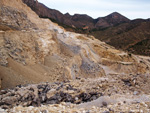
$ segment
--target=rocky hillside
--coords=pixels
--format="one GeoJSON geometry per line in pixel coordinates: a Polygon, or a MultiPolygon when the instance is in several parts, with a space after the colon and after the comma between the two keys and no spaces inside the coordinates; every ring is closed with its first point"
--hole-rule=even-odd
{"type": "Polygon", "coordinates": [[[68,13],[64,15],[60,12],[56,10],[52,9],[49,8],[42,4],[37,1],[31,0],[23,0],[24,4],[25,3],[42,18],[48,18],[54,22],[55,22],[62,26],[67,30],[85,34],[89,34],[94,36],[98,39],[107,43],[117,48],[117,49],[121,49],[125,51],[128,51],[135,54],[150,56],[150,51],[149,44],[150,46],[149,40],[150,36],[149,35],[149,27],[150,21],[148,20],[137,19],[135,20],[130,20],[122,15],[116,12],[113,13],[105,17],[100,17],[96,19],[91,18],[87,15],[76,14],[72,16],[68,13]]]}
{"type": "Polygon", "coordinates": [[[131,53],[144,55],[146,56],[150,56],[150,21],[149,19],[145,20],[140,19],[136,19],[128,23],[124,23],[116,26],[101,30],[92,30],[90,34],[107,43],[119,49],[120,49],[131,52],[131,53]]]}
{"type": "Polygon", "coordinates": [[[47,110],[46,112],[54,112],[67,110],[84,111],[82,110],[90,111],[88,110],[97,111],[111,111],[111,109],[117,112],[117,110],[124,111],[130,111],[131,106],[135,111],[136,107],[139,103],[143,103],[141,110],[148,110],[149,95],[150,91],[149,88],[150,62],[150,58],[126,53],[111,46],[94,38],[93,36],[89,36],[66,31],[61,27],[47,19],[42,19],[20,0],[1,0],[0,5],[0,82],[1,86],[0,97],[0,112],[8,111],[9,112],[32,112],[30,111],[39,112],[44,112],[43,110],[47,110]],[[117,97],[118,101],[113,101],[115,97],[117,97]],[[129,97],[129,100],[125,101],[125,97],[129,97]],[[123,109],[120,105],[121,101],[123,105],[123,109]],[[124,106],[128,107],[128,109],[124,110],[124,106]],[[98,101],[100,106],[96,106],[98,101]],[[89,104],[89,108],[85,107],[89,104]],[[144,94],[143,98],[140,97],[144,94]],[[113,107],[108,107],[109,105],[113,107]],[[50,106],[48,111],[48,106],[50,106]]]}

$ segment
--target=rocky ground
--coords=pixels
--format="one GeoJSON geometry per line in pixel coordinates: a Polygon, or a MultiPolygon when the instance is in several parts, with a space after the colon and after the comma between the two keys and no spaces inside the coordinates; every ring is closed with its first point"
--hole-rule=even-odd
{"type": "Polygon", "coordinates": [[[106,77],[94,79],[77,78],[74,80],[69,80],[61,82],[49,83],[45,83],[25,85],[24,86],[20,85],[12,89],[2,90],[0,92],[0,103],[1,111],[7,111],[12,113],[15,112],[33,112],[38,113],[43,112],[41,113],[56,112],[73,112],[82,113],[91,112],[116,113],[125,112],[136,113],[134,112],[146,113],[150,112],[150,93],[149,86],[150,78],[143,75],[132,75],[128,76],[124,75],[107,75],[106,77]],[[140,79],[144,77],[146,79],[140,79]]]}

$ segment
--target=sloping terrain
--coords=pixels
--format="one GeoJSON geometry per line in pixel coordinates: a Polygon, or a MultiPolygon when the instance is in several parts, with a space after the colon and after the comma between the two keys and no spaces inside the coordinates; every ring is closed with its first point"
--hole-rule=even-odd
{"type": "Polygon", "coordinates": [[[117,48],[117,49],[121,49],[125,51],[128,51],[135,54],[142,55],[150,56],[149,42],[150,34],[149,36],[150,31],[149,30],[150,22],[148,18],[148,20],[144,20],[140,19],[130,20],[125,17],[119,13],[115,12],[105,17],[100,17],[96,19],[91,18],[87,15],[76,14],[72,16],[68,13],[64,15],[60,12],[56,10],[52,9],[49,8],[42,4],[37,1],[31,0],[23,0],[24,4],[25,3],[42,18],[48,18],[54,22],[55,22],[64,27],[66,30],[86,34],[92,35],[98,39],[107,43],[117,48]]]}
{"type": "Polygon", "coordinates": [[[149,40],[150,38],[150,22],[149,18],[148,20],[136,19],[138,20],[134,20],[129,23],[124,23],[113,27],[107,28],[109,29],[97,30],[91,31],[91,34],[97,38],[119,49],[126,50],[126,51],[130,51],[131,53],[145,55],[150,56],[149,40]]]}
{"type": "MultiPolygon", "coordinates": [[[[105,43],[98,40],[91,36],[84,35],[66,31],[61,27],[47,19],[41,19],[26,5],[20,0],[1,0],[0,5],[0,20],[1,24],[0,33],[0,82],[1,86],[0,97],[0,107],[1,107],[0,111],[5,111],[16,112],[29,110],[29,112],[34,111],[29,106],[38,107],[36,113],[40,107],[38,106],[47,105],[56,104],[57,108],[63,102],[71,102],[69,109],[75,109],[80,108],[86,109],[86,103],[95,100],[102,103],[93,110],[105,108],[110,103],[106,101],[98,101],[97,98],[103,98],[106,96],[112,98],[118,97],[118,101],[112,104],[112,108],[116,104],[122,102],[121,98],[126,97],[130,94],[134,99],[124,104],[124,106],[131,106],[133,101],[138,99],[136,104],[144,102],[149,102],[148,98],[150,93],[149,86],[150,64],[150,58],[126,53],[120,50],[116,50],[114,47],[110,46],[105,43]],[[141,99],[140,95],[145,95],[147,100],[141,99]],[[72,104],[76,106],[75,108],[71,108],[72,104]],[[133,96],[138,95],[139,97],[133,96]],[[82,105],[83,101],[85,104],[82,105]],[[120,98],[117,96],[120,95],[120,98]]],[[[141,108],[144,110],[149,110],[148,106],[141,108]]],[[[92,106],[97,106],[93,103],[90,104],[92,110],[92,106]]],[[[133,104],[133,110],[135,110],[135,106],[133,104]]],[[[55,112],[58,112],[56,108],[55,112]]],[[[125,111],[123,109],[119,111],[125,111]]]]}

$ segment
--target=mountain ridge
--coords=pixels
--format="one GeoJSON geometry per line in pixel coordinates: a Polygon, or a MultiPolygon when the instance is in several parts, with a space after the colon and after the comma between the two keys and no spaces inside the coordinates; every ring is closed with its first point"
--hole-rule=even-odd
{"type": "Polygon", "coordinates": [[[111,13],[111,14],[104,17],[100,17],[96,19],[94,19],[88,15],[86,14],[78,14],[70,15],[69,12],[66,16],[66,14],[62,14],[60,11],[53,9],[48,8],[48,7],[41,3],[37,2],[36,2],[33,0],[21,0],[30,7],[31,7],[31,9],[35,11],[40,17],[44,18],[48,18],[59,23],[67,25],[71,27],[73,26],[77,28],[84,29],[85,29],[86,26],[86,29],[92,29],[101,27],[104,28],[109,27],[115,25],[119,23],[125,22],[129,22],[130,20],[122,15],[116,12],[111,13]],[[102,21],[106,23],[104,25],[102,22],[102,21]]]}

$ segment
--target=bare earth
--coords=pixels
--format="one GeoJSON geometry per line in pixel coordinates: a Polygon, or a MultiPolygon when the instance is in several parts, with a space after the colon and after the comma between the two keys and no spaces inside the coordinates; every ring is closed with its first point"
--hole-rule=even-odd
{"type": "Polygon", "coordinates": [[[106,113],[129,112],[139,112],[148,113],[150,108],[150,83],[150,57],[139,56],[127,53],[120,50],[116,50],[114,47],[110,46],[105,43],[98,40],[91,36],[84,35],[66,31],[62,28],[48,20],[41,19],[28,7],[19,0],[1,0],[0,5],[0,72],[0,84],[1,88],[0,95],[0,112],[9,112],[13,113],[22,112],[28,113],[33,112],[37,113],[60,112],[102,112],[106,113]]]}

